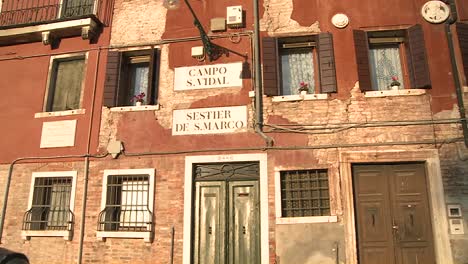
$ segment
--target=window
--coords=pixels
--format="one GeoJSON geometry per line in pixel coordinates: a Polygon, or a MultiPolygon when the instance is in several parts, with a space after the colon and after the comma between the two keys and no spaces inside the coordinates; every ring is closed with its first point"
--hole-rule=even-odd
{"type": "Polygon", "coordinates": [[[332,35],[329,33],[323,33],[313,36],[308,36],[281,38],[263,38],[263,62],[264,92],[268,95],[292,95],[300,93],[301,83],[307,84],[307,93],[325,93],[336,92],[336,78],[332,35]]]}
{"type": "Polygon", "coordinates": [[[330,210],[329,187],[327,171],[325,170],[296,170],[294,171],[284,171],[280,172],[280,186],[281,190],[280,194],[281,198],[281,217],[296,217],[319,216],[330,216],[330,210]]]}
{"type": "Polygon", "coordinates": [[[32,182],[29,205],[29,209],[25,212],[23,220],[23,229],[26,236],[32,236],[44,234],[48,236],[61,236],[70,237],[73,229],[74,219],[73,209],[76,177],[76,172],[45,172],[33,173],[33,177],[32,182]],[[33,233],[38,231],[44,231],[41,233],[33,233]]]}
{"type": "Polygon", "coordinates": [[[85,56],[71,57],[69,55],[66,57],[58,57],[52,58],[52,62],[49,80],[49,86],[46,103],[45,111],[49,112],[79,109],[81,101],[83,83],[85,60],[85,56]]]}
{"type": "Polygon", "coordinates": [[[354,30],[354,37],[357,63],[360,87],[362,91],[399,89],[410,88],[430,88],[430,80],[422,29],[420,24],[404,30],[392,30],[370,31],[354,30]]]}
{"type": "Polygon", "coordinates": [[[128,237],[128,235],[120,235],[117,233],[130,233],[132,237],[140,237],[150,239],[150,234],[153,230],[153,207],[154,173],[154,169],[140,169],[136,170],[106,170],[104,174],[102,209],[99,215],[98,226],[98,237],[128,237]]]}
{"type": "Polygon", "coordinates": [[[62,18],[75,17],[93,14],[95,2],[95,0],[62,0],[62,12],[61,16],[62,18]]]}
{"type": "Polygon", "coordinates": [[[465,85],[467,85],[468,73],[468,24],[466,23],[456,23],[456,27],[461,56],[463,65],[463,69],[465,74],[465,85]]]}
{"type": "Polygon", "coordinates": [[[104,104],[109,107],[120,106],[135,106],[138,100],[137,96],[141,97],[142,104],[147,105],[152,105],[157,104],[157,57],[157,50],[145,50],[141,51],[121,52],[114,51],[110,51],[108,55],[104,100],[104,104]]]}

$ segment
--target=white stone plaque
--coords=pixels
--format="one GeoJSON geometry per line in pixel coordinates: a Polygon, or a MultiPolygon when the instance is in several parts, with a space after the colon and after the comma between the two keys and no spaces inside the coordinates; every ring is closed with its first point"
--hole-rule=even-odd
{"type": "Polygon", "coordinates": [[[184,67],[175,68],[174,85],[174,90],[184,90],[216,88],[237,87],[242,87],[242,61],[237,63],[221,64],[208,65],[204,66],[184,67]]]}
{"type": "Polygon", "coordinates": [[[175,135],[203,134],[216,134],[227,133],[242,132],[247,129],[247,106],[236,106],[234,107],[201,108],[198,109],[174,110],[173,115],[173,119],[172,134],[175,135]]]}
{"type": "Polygon", "coordinates": [[[44,122],[43,124],[41,137],[40,148],[47,148],[62,147],[75,146],[75,140],[76,128],[77,120],[67,120],[65,121],[44,122]]]}

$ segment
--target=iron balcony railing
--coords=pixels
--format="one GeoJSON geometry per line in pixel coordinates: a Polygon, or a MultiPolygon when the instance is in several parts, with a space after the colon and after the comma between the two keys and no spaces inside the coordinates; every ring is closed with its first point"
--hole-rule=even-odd
{"type": "Polygon", "coordinates": [[[73,212],[69,209],[65,208],[52,208],[49,206],[36,206],[38,207],[33,207],[24,214],[23,221],[23,230],[33,230],[37,231],[42,230],[55,230],[72,231],[74,223],[74,216],[73,212]]]}
{"type": "Polygon", "coordinates": [[[0,28],[28,25],[34,25],[66,20],[93,15],[99,18],[98,7],[103,0],[44,0],[40,1],[34,0],[3,0],[2,9],[0,13],[0,28]]]}

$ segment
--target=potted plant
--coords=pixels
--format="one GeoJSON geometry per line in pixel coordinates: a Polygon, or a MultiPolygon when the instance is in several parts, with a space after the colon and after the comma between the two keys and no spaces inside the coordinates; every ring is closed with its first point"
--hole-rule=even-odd
{"type": "Polygon", "coordinates": [[[394,90],[399,90],[399,88],[401,84],[398,80],[398,77],[396,76],[392,76],[392,81],[390,85],[391,89],[394,90]]]}
{"type": "Polygon", "coordinates": [[[141,106],[144,101],[145,94],[146,93],[142,92],[141,93],[136,95],[132,97],[131,102],[135,102],[136,107],[137,106],[141,106]]]}
{"type": "Polygon", "coordinates": [[[308,83],[306,83],[302,81],[303,82],[300,82],[299,86],[300,84],[300,86],[298,90],[301,95],[304,95],[308,93],[308,83]]]}

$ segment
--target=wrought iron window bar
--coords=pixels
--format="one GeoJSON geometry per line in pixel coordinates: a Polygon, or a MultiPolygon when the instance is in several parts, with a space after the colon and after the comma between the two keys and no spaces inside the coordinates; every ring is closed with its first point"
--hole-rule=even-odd
{"type": "Polygon", "coordinates": [[[61,1],[55,0],[37,1],[27,0],[5,0],[2,5],[2,9],[0,13],[0,28],[5,27],[25,25],[32,25],[52,22],[57,21],[66,20],[94,15],[99,16],[95,12],[95,8],[103,0],[63,0],[61,1]]]}
{"type": "Polygon", "coordinates": [[[43,177],[35,179],[32,204],[30,209],[26,211],[23,217],[23,230],[61,230],[72,231],[74,223],[74,215],[70,208],[70,201],[72,185],[72,177],[53,177],[49,178],[43,177]]]}
{"type": "Polygon", "coordinates": [[[104,209],[99,214],[98,219],[98,231],[116,231],[151,232],[153,229],[153,214],[149,207],[150,192],[149,175],[112,175],[107,178],[106,204],[104,209]]]}
{"type": "Polygon", "coordinates": [[[321,216],[330,215],[329,187],[328,180],[328,175],[326,170],[299,170],[295,171],[283,171],[280,176],[281,188],[281,197],[282,217],[294,217],[321,216]]]}

